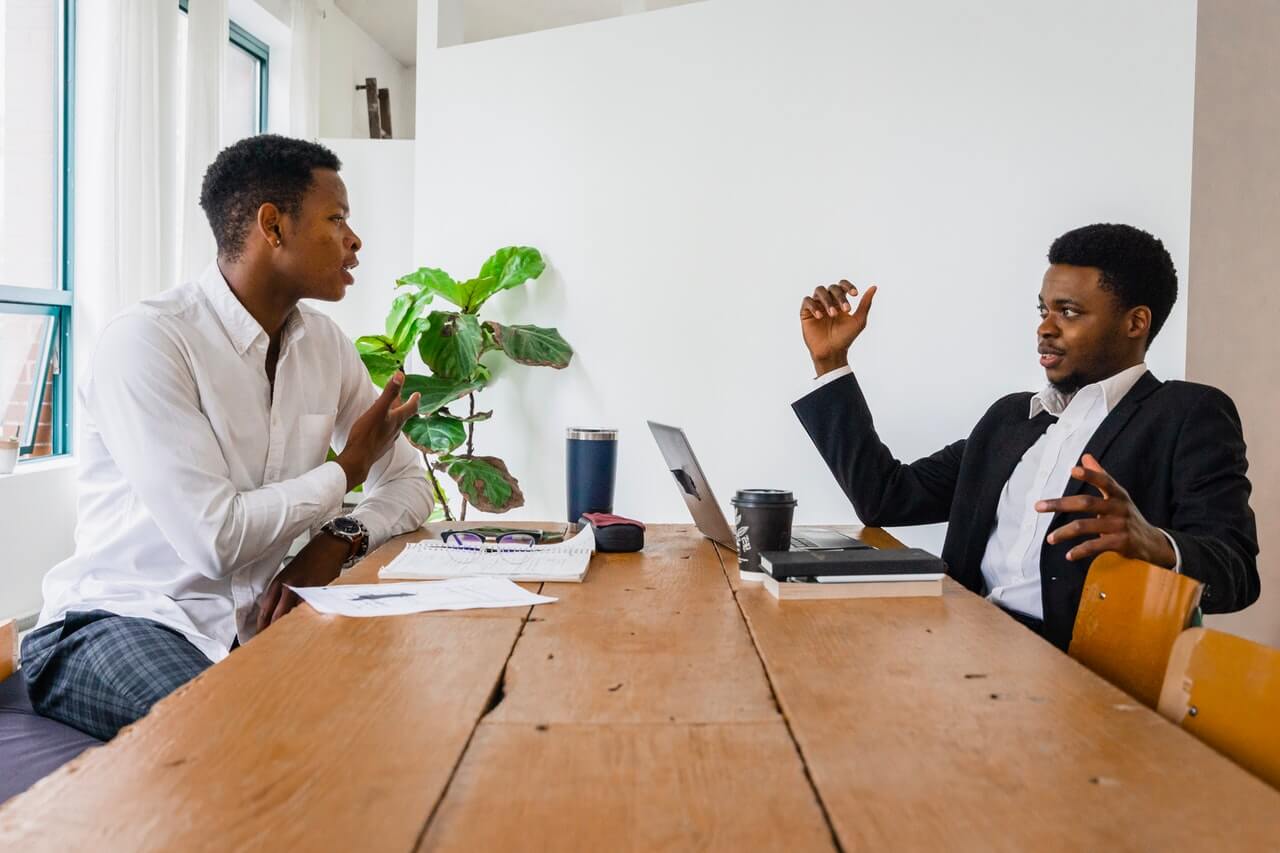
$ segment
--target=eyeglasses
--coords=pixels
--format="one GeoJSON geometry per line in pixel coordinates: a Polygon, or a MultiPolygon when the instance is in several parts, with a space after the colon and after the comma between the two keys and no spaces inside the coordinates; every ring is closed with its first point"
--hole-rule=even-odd
{"type": "Polygon", "coordinates": [[[503,561],[512,564],[518,564],[526,560],[536,544],[536,536],[528,533],[506,533],[489,540],[481,534],[469,531],[459,531],[446,534],[443,540],[450,556],[455,562],[465,564],[476,562],[485,552],[498,553],[503,561]]]}

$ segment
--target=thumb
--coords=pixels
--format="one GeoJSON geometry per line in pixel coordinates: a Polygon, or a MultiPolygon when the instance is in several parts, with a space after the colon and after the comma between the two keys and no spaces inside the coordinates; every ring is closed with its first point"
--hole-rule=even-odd
{"type": "Polygon", "coordinates": [[[872,285],[864,292],[853,315],[864,322],[868,315],[876,292],[878,288],[876,285],[872,285]]]}

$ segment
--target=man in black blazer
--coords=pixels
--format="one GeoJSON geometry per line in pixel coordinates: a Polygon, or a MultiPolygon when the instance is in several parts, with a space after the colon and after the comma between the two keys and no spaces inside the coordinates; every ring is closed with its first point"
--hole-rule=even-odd
{"type": "Polygon", "coordinates": [[[886,526],[949,522],[942,555],[950,574],[967,588],[984,595],[1062,649],[1068,647],[1088,566],[1095,555],[1109,550],[1181,572],[1205,584],[1200,605],[1210,614],[1240,610],[1258,599],[1257,540],[1240,418],[1229,396],[1212,387],[1183,381],[1160,381],[1145,369],[1145,353],[1176,301],[1177,281],[1172,260],[1158,238],[1125,225],[1092,225],[1069,232],[1053,242],[1040,292],[1038,351],[1049,385],[1037,394],[1015,393],[996,401],[966,438],[910,464],[898,461],[877,435],[868,405],[848,363],[848,349],[865,328],[876,288],[868,288],[854,309],[849,300],[859,293],[848,281],[815,290],[801,306],[802,330],[820,385],[792,406],[865,525],[886,526]]]}

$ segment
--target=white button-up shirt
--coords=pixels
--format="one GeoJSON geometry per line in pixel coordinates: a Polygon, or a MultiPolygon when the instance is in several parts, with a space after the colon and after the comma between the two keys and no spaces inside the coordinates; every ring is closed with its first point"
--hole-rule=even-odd
{"type": "MultiPolygon", "coordinates": [[[[294,309],[282,333],[273,394],[264,368],[269,337],[236,298],[215,264],[197,282],[175,288],[126,310],[104,328],[80,391],[83,419],[75,554],[45,576],[40,626],[59,621],[69,611],[105,610],[121,615],[150,619],[177,630],[214,662],[226,656],[234,640],[246,641],[254,634],[259,599],[297,537],[340,515],[347,477],[338,463],[325,461],[329,447],[341,448],[353,423],[378,397],[352,343],[329,318],[303,304],[294,309]]],[[[371,469],[364,499],[352,513],[368,527],[371,549],[394,535],[418,528],[431,512],[432,500],[419,455],[403,436],[371,469]]]]}
{"type": "MultiPolygon", "coordinates": [[[[1040,565],[1041,550],[1054,514],[1035,511],[1037,501],[1061,498],[1091,437],[1106,417],[1147,371],[1145,364],[1136,365],[1099,382],[1083,387],[1073,395],[1064,395],[1050,385],[1032,397],[1028,417],[1033,418],[1045,410],[1058,418],[1023,456],[1001,491],[995,522],[981,562],[981,569],[988,592],[988,599],[1006,608],[1039,619],[1043,618],[1040,565]]],[[[827,373],[816,380],[817,388],[853,371],[845,367],[827,373]]],[[[1174,540],[1165,532],[1175,552],[1175,572],[1181,569],[1181,558],[1174,540]]]]}

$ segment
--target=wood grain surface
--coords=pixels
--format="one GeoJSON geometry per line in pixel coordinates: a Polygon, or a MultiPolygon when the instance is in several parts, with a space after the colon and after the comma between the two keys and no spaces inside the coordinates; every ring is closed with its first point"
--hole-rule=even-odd
{"type": "Polygon", "coordinates": [[[164,701],[105,747],[91,750],[0,808],[0,850],[410,850],[414,846],[495,688],[529,608],[362,619],[322,616],[304,605],[164,701]]]}
{"type": "MultiPolygon", "coordinates": [[[[1274,849],[1280,834],[1280,794],[1111,686],[983,601],[948,580],[941,598],[779,602],[757,585],[740,586],[734,561],[686,526],[653,526],[641,555],[598,555],[584,584],[526,585],[560,599],[546,606],[370,619],[330,618],[303,606],[169,698],[110,744],[82,756],[0,809],[0,848],[26,850],[796,849],[1274,849]]],[[[341,580],[367,583],[403,543],[390,543],[341,580]]]]}
{"type": "Polygon", "coordinates": [[[1267,850],[1280,845],[1280,795],[1097,676],[980,598],[949,580],[942,598],[779,602],[762,589],[743,589],[737,595],[783,710],[841,844],[845,850],[1112,850],[1195,849],[1267,850]]]}
{"type": "Polygon", "coordinates": [[[754,851],[831,850],[835,848],[785,725],[780,720],[769,723],[694,725],[537,725],[483,723],[420,849],[424,851],[576,850],[589,851],[678,851],[697,850],[754,851]]]}

